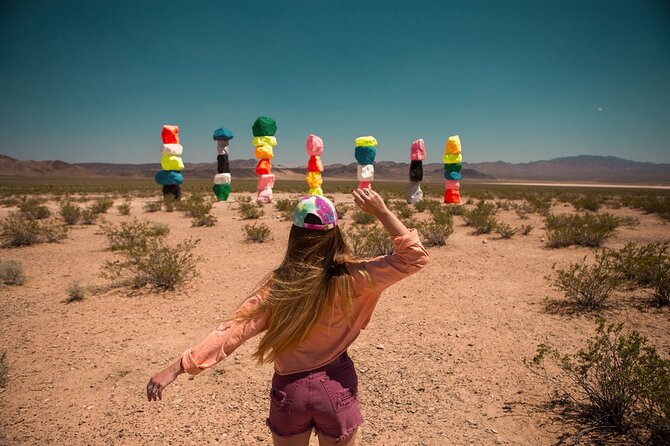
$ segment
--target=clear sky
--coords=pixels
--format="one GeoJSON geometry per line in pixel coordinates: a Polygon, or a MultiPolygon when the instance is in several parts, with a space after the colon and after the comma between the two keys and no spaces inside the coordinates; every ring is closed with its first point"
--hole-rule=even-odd
{"type": "Polygon", "coordinates": [[[161,124],[179,124],[185,162],[215,161],[216,151],[210,134],[222,125],[234,131],[231,158],[253,158],[251,126],[257,115],[273,116],[278,123],[275,163],[295,166],[307,162],[303,141],[310,132],[325,139],[324,163],[353,162],[354,137],[371,134],[379,140],[377,160],[408,161],[410,141],[422,137],[426,142],[429,162],[440,162],[447,136],[460,134],[465,161],[528,161],[583,154],[610,155],[639,161],[670,162],[670,3],[666,0],[525,0],[398,1],[334,0],[174,1],[76,0],[58,1],[0,0],[0,153],[23,159],[60,159],[70,162],[159,162],[161,124]]]}

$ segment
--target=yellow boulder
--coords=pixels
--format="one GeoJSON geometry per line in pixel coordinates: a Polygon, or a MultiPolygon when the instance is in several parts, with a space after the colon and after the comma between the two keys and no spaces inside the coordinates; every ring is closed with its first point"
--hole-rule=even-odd
{"type": "Polygon", "coordinates": [[[273,147],[269,145],[260,145],[255,148],[255,155],[256,159],[271,159],[274,157],[273,152],[273,147]]]}
{"type": "Polygon", "coordinates": [[[449,137],[446,143],[445,154],[457,155],[461,155],[461,144],[460,139],[458,135],[454,135],[449,137]]]}
{"type": "Polygon", "coordinates": [[[173,155],[165,155],[161,157],[161,165],[163,170],[170,171],[180,171],[184,169],[184,164],[181,157],[173,155]]]}

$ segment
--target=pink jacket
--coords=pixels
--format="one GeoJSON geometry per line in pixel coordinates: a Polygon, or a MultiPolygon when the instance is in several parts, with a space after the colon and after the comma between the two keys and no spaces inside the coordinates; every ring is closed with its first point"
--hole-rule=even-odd
{"type": "MultiPolygon", "coordinates": [[[[282,353],[275,361],[274,366],[277,373],[283,375],[315,369],[327,364],[333,360],[348,348],[358,336],[361,330],[366,328],[381,294],[386,288],[417,271],[428,263],[428,255],[420,241],[416,229],[411,229],[407,235],[390,237],[394,248],[394,254],[379,257],[373,260],[347,265],[353,278],[356,296],[348,315],[344,314],[337,302],[332,309],[327,308],[306,339],[297,345],[282,353]],[[363,272],[363,268],[368,272],[368,278],[363,272]]],[[[219,362],[229,355],[244,342],[267,328],[268,314],[264,313],[255,319],[247,321],[229,321],[221,324],[213,331],[197,346],[186,351],[182,357],[182,365],[187,373],[195,375],[219,362]]],[[[266,297],[269,290],[261,288],[258,292],[246,300],[239,309],[257,306],[266,297]]]]}

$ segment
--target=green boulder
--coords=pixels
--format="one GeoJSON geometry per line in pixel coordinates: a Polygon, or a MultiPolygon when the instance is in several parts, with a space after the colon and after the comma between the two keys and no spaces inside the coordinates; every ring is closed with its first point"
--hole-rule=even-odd
{"type": "Polygon", "coordinates": [[[231,191],[231,184],[214,184],[213,189],[214,193],[220,201],[227,201],[231,191]]]}
{"type": "Polygon", "coordinates": [[[253,136],[274,136],[277,130],[276,122],[273,118],[264,116],[259,116],[254,123],[252,127],[253,136]]]}

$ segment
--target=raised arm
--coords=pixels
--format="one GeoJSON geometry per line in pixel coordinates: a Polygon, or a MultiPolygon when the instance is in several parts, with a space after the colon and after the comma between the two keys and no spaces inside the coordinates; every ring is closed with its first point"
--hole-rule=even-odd
{"type": "MultiPolygon", "coordinates": [[[[389,233],[394,249],[393,254],[379,257],[370,261],[362,262],[361,266],[366,270],[370,280],[362,280],[367,287],[373,287],[378,293],[394,283],[399,281],[417,271],[428,263],[428,255],[421,242],[416,229],[409,229],[388,209],[383,200],[375,191],[357,189],[352,192],[356,205],[364,211],[378,218],[389,233]]],[[[358,273],[359,284],[363,276],[358,273]]]]}

